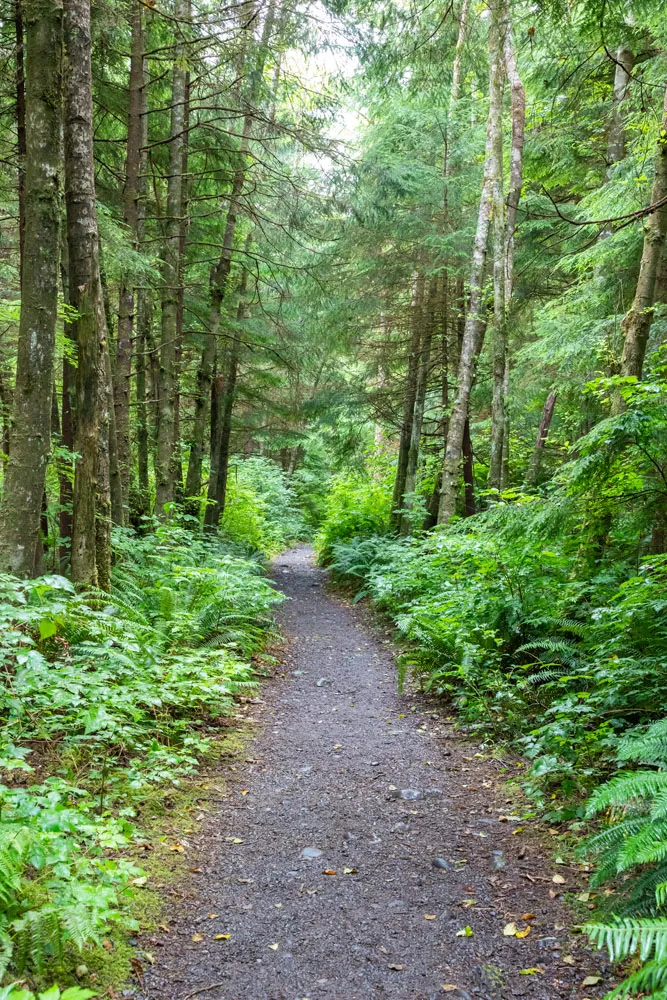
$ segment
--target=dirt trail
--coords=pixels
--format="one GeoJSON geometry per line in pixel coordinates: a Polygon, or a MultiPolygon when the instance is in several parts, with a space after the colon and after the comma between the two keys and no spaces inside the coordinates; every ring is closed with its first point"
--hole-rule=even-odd
{"type": "Polygon", "coordinates": [[[177,1000],[193,994],[209,1000],[333,1000],[464,998],[552,1000],[602,996],[603,984],[582,987],[584,977],[600,970],[600,955],[575,950],[573,966],[562,960],[573,952],[566,928],[568,915],[554,893],[553,873],[561,872],[567,889],[584,888],[576,871],[551,865],[527,825],[501,816],[508,807],[498,782],[498,763],[475,756],[479,748],[463,742],[428,706],[397,696],[392,651],[354,609],[324,591],[325,575],[313,566],[310,550],[301,547],[282,556],[275,565],[275,577],[290,599],[280,614],[286,635],[285,680],[265,687],[264,725],[249,751],[246,772],[232,777],[232,795],[195,840],[194,852],[202,873],[192,876],[191,892],[171,918],[169,934],[151,944],[156,961],[145,982],[150,1000],[177,1000]],[[522,939],[502,934],[510,921],[531,931],[522,939]],[[322,851],[315,859],[303,859],[305,847],[322,851]],[[456,936],[469,925],[473,936],[456,936]]]}

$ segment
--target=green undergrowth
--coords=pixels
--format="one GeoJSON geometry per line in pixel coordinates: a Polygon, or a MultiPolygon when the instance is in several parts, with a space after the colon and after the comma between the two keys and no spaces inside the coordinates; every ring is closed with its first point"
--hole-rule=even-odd
{"type": "Polygon", "coordinates": [[[272,608],[281,597],[263,577],[258,559],[239,556],[231,545],[202,535],[173,520],[143,538],[127,530],[116,532],[112,594],[76,592],[67,579],[53,575],[29,581],[0,576],[0,655],[2,663],[0,686],[0,967],[6,982],[25,979],[27,987],[44,989],[48,982],[101,988],[126,978],[132,951],[127,934],[156,923],[160,914],[159,887],[171,877],[174,856],[167,842],[189,823],[203,788],[197,775],[217,758],[234,752],[240,739],[233,726],[243,719],[239,701],[253,695],[268,660],[262,650],[273,633],[272,608]]]}
{"type": "MultiPolygon", "coordinates": [[[[509,746],[524,757],[520,783],[534,810],[579,848],[578,857],[594,868],[590,897],[595,907],[586,931],[616,962],[631,959],[632,970],[612,996],[667,999],[667,557],[664,553],[667,384],[662,374],[650,382],[620,386],[625,409],[597,424],[578,444],[571,460],[544,490],[487,491],[481,513],[425,532],[414,518],[412,537],[395,537],[390,528],[391,487],[370,472],[336,482],[318,539],[319,558],[358,599],[367,598],[394,624],[404,651],[397,662],[400,688],[409,676],[423,689],[450,702],[462,726],[492,743],[509,746]]],[[[433,483],[424,478],[412,508],[425,510],[433,483]]]]}

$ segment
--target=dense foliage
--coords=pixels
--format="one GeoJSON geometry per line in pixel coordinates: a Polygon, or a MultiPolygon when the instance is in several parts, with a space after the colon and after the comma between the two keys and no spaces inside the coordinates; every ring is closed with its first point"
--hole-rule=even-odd
{"type": "Polygon", "coordinates": [[[235,698],[255,692],[257,673],[250,661],[271,632],[271,607],[280,597],[263,578],[258,561],[234,554],[221,543],[174,523],[142,538],[122,529],[115,538],[116,561],[111,595],[93,591],[76,592],[66,577],[51,575],[23,582],[4,575],[0,581],[2,630],[0,649],[3,670],[0,747],[3,783],[0,787],[0,877],[2,970],[42,975],[69,950],[100,943],[114,923],[130,930],[135,923],[129,904],[134,884],[142,885],[143,873],[133,858],[144,835],[133,819],[150,789],[176,785],[215,752],[220,730],[215,721],[234,712],[235,698]]]}

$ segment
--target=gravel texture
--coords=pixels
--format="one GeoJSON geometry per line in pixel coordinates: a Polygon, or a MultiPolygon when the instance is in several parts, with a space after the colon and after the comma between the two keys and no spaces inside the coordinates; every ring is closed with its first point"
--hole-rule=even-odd
{"type": "Polygon", "coordinates": [[[605,982],[583,986],[585,977],[606,974],[603,956],[585,949],[583,938],[567,933],[571,920],[561,894],[585,890],[585,875],[575,867],[556,866],[543,842],[547,834],[512,815],[498,762],[453,731],[442,704],[396,693],[394,650],[361,611],[326,591],[326,574],[313,566],[311,550],[300,547],[281,556],[274,565],[274,579],[289,598],[279,615],[287,642],[283,660],[284,678],[264,686],[260,728],[243,765],[226,778],[229,796],[193,840],[188,863],[201,869],[190,876],[179,904],[172,900],[169,931],[146,942],[156,959],[142,981],[149,1000],[182,1000],[193,995],[209,1000],[428,1000],[435,997],[544,1000],[596,998],[605,993],[605,982]],[[525,938],[502,933],[512,921],[525,938]]]}

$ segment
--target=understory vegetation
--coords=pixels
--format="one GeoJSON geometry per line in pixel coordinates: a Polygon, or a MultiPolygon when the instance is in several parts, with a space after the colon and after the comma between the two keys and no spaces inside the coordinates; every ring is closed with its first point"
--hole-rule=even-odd
{"type": "MultiPolygon", "coordinates": [[[[84,962],[81,974],[87,979],[86,952],[105,943],[114,926],[126,931],[137,927],[131,899],[147,881],[136,859],[145,837],[141,808],[157,788],[176,787],[203,762],[215,756],[221,721],[235,713],[235,700],[256,692],[258,664],[252,662],[272,632],[272,608],[280,596],[264,578],[258,558],[241,555],[234,543],[203,536],[184,520],[142,535],[120,528],[114,536],[115,560],[111,593],[92,590],[77,591],[63,575],[49,575],[26,581],[0,576],[1,659],[0,764],[4,778],[0,787],[0,970],[18,977],[72,976],[72,968],[84,962]]],[[[83,1000],[92,993],[67,989],[60,1000],[83,1000]]],[[[259,540],[270,549],[278,542],[275,528],[269,539],[259,540]]],[[[41,1000],[58,1000],[58,992],[40,994],[41,1000]]],[[[17,991],[11,1000],[27,1000],[29,993],[17,991]]]]}
{"type": "MultiPolygon", "coordinates": [[[[408,535],[392,531],[392,486],[383,457],[371,454],[364,472],[341,475],[332,487],[317,541],[320,560],[360,599],[369,598],[395,625],[404,647],[399,660],[399,688],[410,674],[419,687],[452,703],[464,728],[494,742],[509,745],[525,758],[520,783],[544,820],[579,839],[583,830],[588,836],[579,858],[595,865],[593,882],[602,921],[587,927],[592,939],[619,962],[638,953],[644,963],[625,980],[616,996],[661,996],[667,981],[667,920],[660,915],[667,900],[667,821],[664,810],[667,776],[667,674],[667,559],[661,540],[662,521],[656,510],[664,501],[667,388],[659,349],[643,384],[621,387],[626,406],[620,414],[604,417],[572,447],[570,456],[538,490],[520,481],[503,491],[479,489],[480,512],[427,531],[423,525],[433,484],[427,466],[410,505],[413,521],[408,535]]],[[[615,385],[596,381],[587,388],[603,401],[615,385]]]]}

